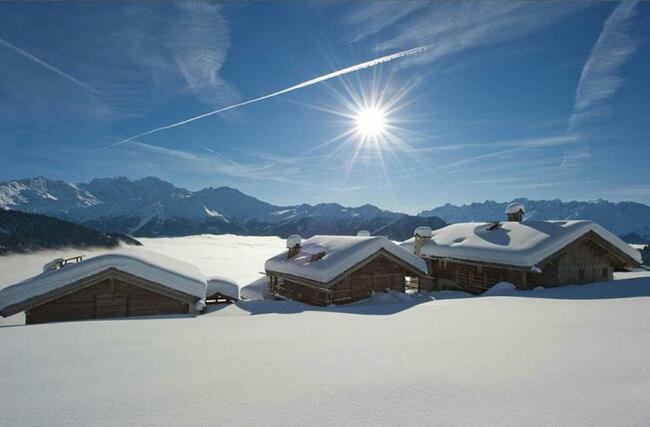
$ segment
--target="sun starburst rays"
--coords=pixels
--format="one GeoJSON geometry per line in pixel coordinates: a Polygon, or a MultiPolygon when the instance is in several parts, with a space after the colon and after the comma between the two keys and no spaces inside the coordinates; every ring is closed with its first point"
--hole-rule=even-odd
{"type": "Polygon", "coordinates": [[[338,82],[343,90],[337,90],[334,84],[327,84],[327,94],[335,101],[326,106],[318,105],[301,104],[335,117],[332,124],[342,129],[339,133],[309,148],[307,152],[321,152],[335,163],[335,168],[340,168],[342,173],[334,175],[346,183],[352,179],[361,179],[373,186],[379,185],[391,191],[391,173],[400,174],[411,165],[420,162],[409,143],[422,138],[413,129],[414,122],[413,117],[408,118],[404,110],[412,98],[408,96],[417,85],[418,81],[412,79],[397,85],[393,78],[380,79],[377,73],[373,73],[373,77],[362,82],[360,76],[352,76],[352,82],[347,78],[342,78],[338,82]]]}
{"type": "Polygon", "coordinates": [[[356,124],[356,130],[362,138],[374,137],[379,136],[384,132],[386,124],[386,119],[384,111],[379,107],[372,107],[368,108],[363,108],[358,111],[355,118],[356,124]]]}

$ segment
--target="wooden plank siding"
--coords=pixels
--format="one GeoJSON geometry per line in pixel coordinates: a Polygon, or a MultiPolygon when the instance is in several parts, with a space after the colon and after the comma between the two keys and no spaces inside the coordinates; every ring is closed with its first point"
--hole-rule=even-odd
{"type": "Polygon", "coordinates": [[[434,277],[435,288],[439,290],[459,290],[475,294],[482,293],[497,283],[503,281],[512,283],[519,289],[523,290],[532,289],[537,286],[554,287],[569,284],[583,284],[601,281],[613,280],[613,271],[625,264],[619,254],[614,252],[596,236],[588,233],[546,259],[538,267],[542,272],[534,272],[527,268],[503,265],[489,264],[481,264],[480,262],[431,258],[427,260],[430,276],[434,277]]]}
{"type": "Polygon", "coordinates": [[[50,298],[26,309],[26,324],[32,324],[58,321],[83,320],[136,316],[161,315],[189,313],[191,306],[187,297],[179,298],[173,291],[167,294],[167,289],[159,288],[156,284],[149,283],[143,287],[143,279],[110,269],[95,276],[96,280],[84,282],[84,286],[73,287],[73,291],[50,298]]]}
{"type": "Polygon", "coordinates": [[[384,292],[388,290],[405,292],[406,276],[415,274],[384,254],[380,254],[366,262],[362,263],[328,284],[318,284],[285,275],[270,272],[271,284],[271,293],[281,297],[296,300],[315,305],[342,304],[353,302],[370,297],[375,292],[384,292]]]}

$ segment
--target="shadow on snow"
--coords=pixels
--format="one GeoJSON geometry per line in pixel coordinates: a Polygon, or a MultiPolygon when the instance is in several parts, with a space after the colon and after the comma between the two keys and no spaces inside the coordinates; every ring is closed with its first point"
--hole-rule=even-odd
{"type": "MultiPolygon", "coordinates": [[[[323,307],[310,305],[295,301],[271,300],[255,300],[241,301],[235,304],[239,309],[252,315],[273,314],[293,314],[305,312],[324,312],[363,315],[391,315],[401,312],[417,305],[438,300],[461,299],[483,299],[492,297],[533,298],[549,299],[582,300],[615,299],[641,297],[650,297],[650,277],[638,277],[581,285],[569,285],[555,288],[539,289],[527,291],[507,290],[482,296],[472,296],[463,292],[451,291],[445,291],[417,294],[404,294],[399,292],[379,293],[368,299],[344,305],[323,307]]],[[[106,321],[147,320],[193,318],[197,315],[187,314],[178,314],[174,315],[166,315],[102,319],[106,321]]],[[[228,304],[219,304],[207,306],[205,314],[216,313],[232,306],[228,304]]],[[[0,325],[0,329],[26,325],[22,324],[0,325]]]]}
{"type": "MultiPolygon", "coordinates": [[[[315,312],[327,312],[364,315],[391,315],[408,309],[416,305],[437,300],[462,299],[460,298],[481,299],[495,297],[508,297],[575,300],[619,299],[623,298],[650,297],[650,277],[639,277],[581,285],[570,285],[553,288],[539,289],[527,291],[510,290],[482,296],[472,296],[466,293],[453,291],[444,291],[410,295],[397,293],[379,293],[369,299],[345,305],[322,307],[309,305],[295,301],[275,301],[271,300],[243,301],[237,303],[237,307],[253,315],[262,314],[292,314],[310,311],[315,312]]],[[[213,307],[210,312],[218,311],[223,307],[213,307]]]]}

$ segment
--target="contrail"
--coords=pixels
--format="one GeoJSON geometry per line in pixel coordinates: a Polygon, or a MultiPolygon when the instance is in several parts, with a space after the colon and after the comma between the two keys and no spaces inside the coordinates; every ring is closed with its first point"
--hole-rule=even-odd
{"type": "Polygon", "coordinates": [[[81,81],[59,69],[24,50],[1,38],[0,39],[0,44],[9,48],[47,69],[72,82],[94,93],[98,94],[98,91],[81,81]]]}
{"type": "Polygon", "coordinates": [[[371,60],[326,74],[272,93],[215,110],[174,123],[144,132],[108,146],[113,147],[127,143],[141,137],[155,133],[164,130],[182,126],[191,122],[210,116],[280,95],[300,89],[334,78],[350,73],[404,57],[420,53],[430,49],[433,45],[426,45],[402,51],[371,60]]]}

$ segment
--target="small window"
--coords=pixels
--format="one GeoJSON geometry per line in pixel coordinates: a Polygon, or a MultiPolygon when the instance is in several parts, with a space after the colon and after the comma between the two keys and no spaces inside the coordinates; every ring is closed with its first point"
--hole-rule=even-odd
{"type": "Polygon", "coordinates": [[[321,252],[314,254],[312,254],[310,258],[310,262],[314,262],[319,260],[325,256],[326,254],[326,252],[322,251],[321,252]]]}
{"type": "Polygon", "coordinates": [[[581,283],[582,282],[585,280],[585,270],[583,269],[579,269],[578,272],[578,279],[581,283]]]}

